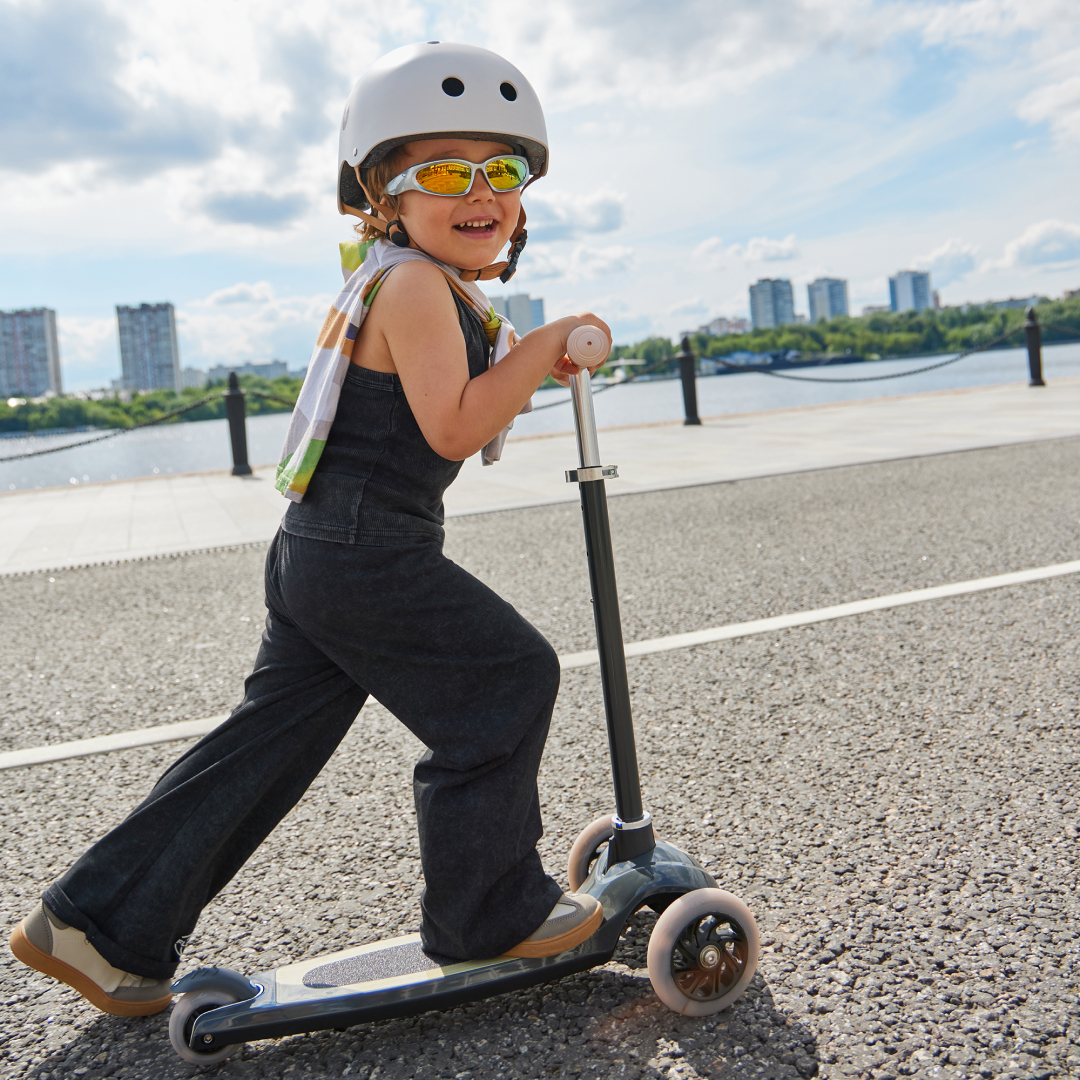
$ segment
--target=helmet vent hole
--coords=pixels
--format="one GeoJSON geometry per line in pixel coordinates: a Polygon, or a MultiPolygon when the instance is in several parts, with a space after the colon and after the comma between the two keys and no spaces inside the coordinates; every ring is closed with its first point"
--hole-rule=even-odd
{"type": "Polygon", "coordinates": [[[503,82],[500,87],[501,94],[507,101],[515,101],[517,97],[517,90],[510,82],[503,82]]]}
{"type": "Polygon", "coordinates": [[[462,95],[464,91],[464,85],[462,81],[455,77],[448,77],[442,81],[442,89],[448,96],[455,97],[462,95]]]}

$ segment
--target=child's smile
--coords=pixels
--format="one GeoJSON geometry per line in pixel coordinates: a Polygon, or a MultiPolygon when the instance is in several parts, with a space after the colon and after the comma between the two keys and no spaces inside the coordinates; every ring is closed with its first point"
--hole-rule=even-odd
{"type": "Polygon", "coordinates": [[[472,239],[489,239],[495,234],[496,220],[489,216],[463,221],[454,226],[455,230],[472,239]]]}

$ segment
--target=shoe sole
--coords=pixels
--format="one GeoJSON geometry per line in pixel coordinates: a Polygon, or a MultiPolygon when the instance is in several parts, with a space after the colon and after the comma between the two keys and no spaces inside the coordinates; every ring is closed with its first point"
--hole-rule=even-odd
{"type": "Polygon", "coordinates": [[[14,956],[25,965],[62,982],[73,988],[98,1009],[112,1015],[128,1017],[151,1015],[162,1011],[171,1004],[172,995],[146,1002],[133,1002],[118,1000],[112,997],[85,975],[73,967],[38,949],[26,936],[21,923],[10,933],[9,946],[14,956]]]}
{"type": "Polygon", "coordinates": [[[591,937],[603,920],[603,908],[598,903],[596,908],[586,921],[578,926],[558,936],[541,941],[531,942],[527,940],[507,951],[505,955],[518,958],[540,958],[557,955],[570,949],[591,937]]]}

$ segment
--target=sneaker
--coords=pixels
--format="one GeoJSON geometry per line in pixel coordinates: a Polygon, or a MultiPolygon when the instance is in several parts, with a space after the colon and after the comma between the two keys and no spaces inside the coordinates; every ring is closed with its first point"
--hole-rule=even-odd
{"type": "Polygon", "coordinates": [[[62,922],[39,901],[37,907],[12,931],[9,944],[12,952],[23,964],[70,985],[101,1011],[118,1016],[138,1016],[158,1013],[171,1004],[171,980],[153,980],[124,972],[111,966],[88,941],[84,933],[62,922]]]}
{"type": "Polygon", "coordinates": [[[523,942],[507,951],[505,955],[524,958],[537,958],[557,955],[570,949],[591,937],[602,921],[603,909],[599,902],[588,894],[564,893],[541,926],[523,942]]]}

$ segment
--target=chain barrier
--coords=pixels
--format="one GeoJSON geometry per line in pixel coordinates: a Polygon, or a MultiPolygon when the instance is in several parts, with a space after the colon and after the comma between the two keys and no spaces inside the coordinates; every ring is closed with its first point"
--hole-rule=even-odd
{"type": "Polygon", "coordinates": [[[248,396],[274,402],[289,407],[290,409],[295,408],[297,402],[294,400],[288,400],[275,395],[255,390],[247,390],[243,392],[248,396]]]}
{"type": "MultiPolygon", "coordinates": [[[[107,440],[129,432],[157,425],[196,409],[225,396],[227,391],[218,391],[197,401],[166,413],[161,416],[123,428],[119,428],[95,437],[54,447],[0,458],[0,464],[85,446],[107,440]]],[[[246,395],[274,402],[291,408],[295,407],[296,402],[259,391],[247,390],[246,395]]],[[[33,435],[31,430],[27,435],[33,435]]]]}
{"type": "MultiPolygon", "coordinates": [[[[824,383],[857,383],[890,380],[924,373],[950,365],[968,356],[994,348],[1008,340],[1024,329],[1023,323],[995,339],[962,352],[946,360],[911,370],[882,375],[856,377],[822,378],[774,371],[764,367],[736,364],[718,357],[707,358],[734,371],[757,373],[788,380],[824,383]]],[[[617,386],[626,385],[668,363],[673,357],[668,357],[644,369],[637,374],[619,382],[612,382],[593,391],[594,395],[617,386]]],[[[1053,329],[1080,337],[1080,332],[1051,324],[1041,324],[1043,329],[1053,329]]],[[[534,407],[533,412],[566,404],[572,400],[569,398],[534,407]]]]}
{"type": "Polygon", "coordinates": [[[1043,323],[1045,324],[1040,324],[1041,329],[1048,329],[1067,334],[1074,337],[1080,338],[1080,331],[1073,328],[1061,326],[1054,324],[1043,323]]]}
{"type": "Polygon", "coordinates": [[[885,375],[845,378],[818,378],[788,374],[770,370],[766,368],[747,365],[738,365],[713,357],[714,361],[734,370],[764,374],[783,379],[821,383],[857,383],[888,380],[928,372],[952,364],[967,356],[993,348],[1012,337],[1025,328],[1021,325],[994,340],[979,346],[974,347],[944,361],[908,371],[898,372],[885,375]]]}
{"type": "Polygon", "coordinates": [[[113,430],[105,434],[88,439],[53,447],[0,458],[0,464],[84,446],[107,440],[128,432],[156,425],[205,405],[223,396],[224,392],[219,391],[198,401],[167,413],[159,417],[126,427],[113,430]]]}

